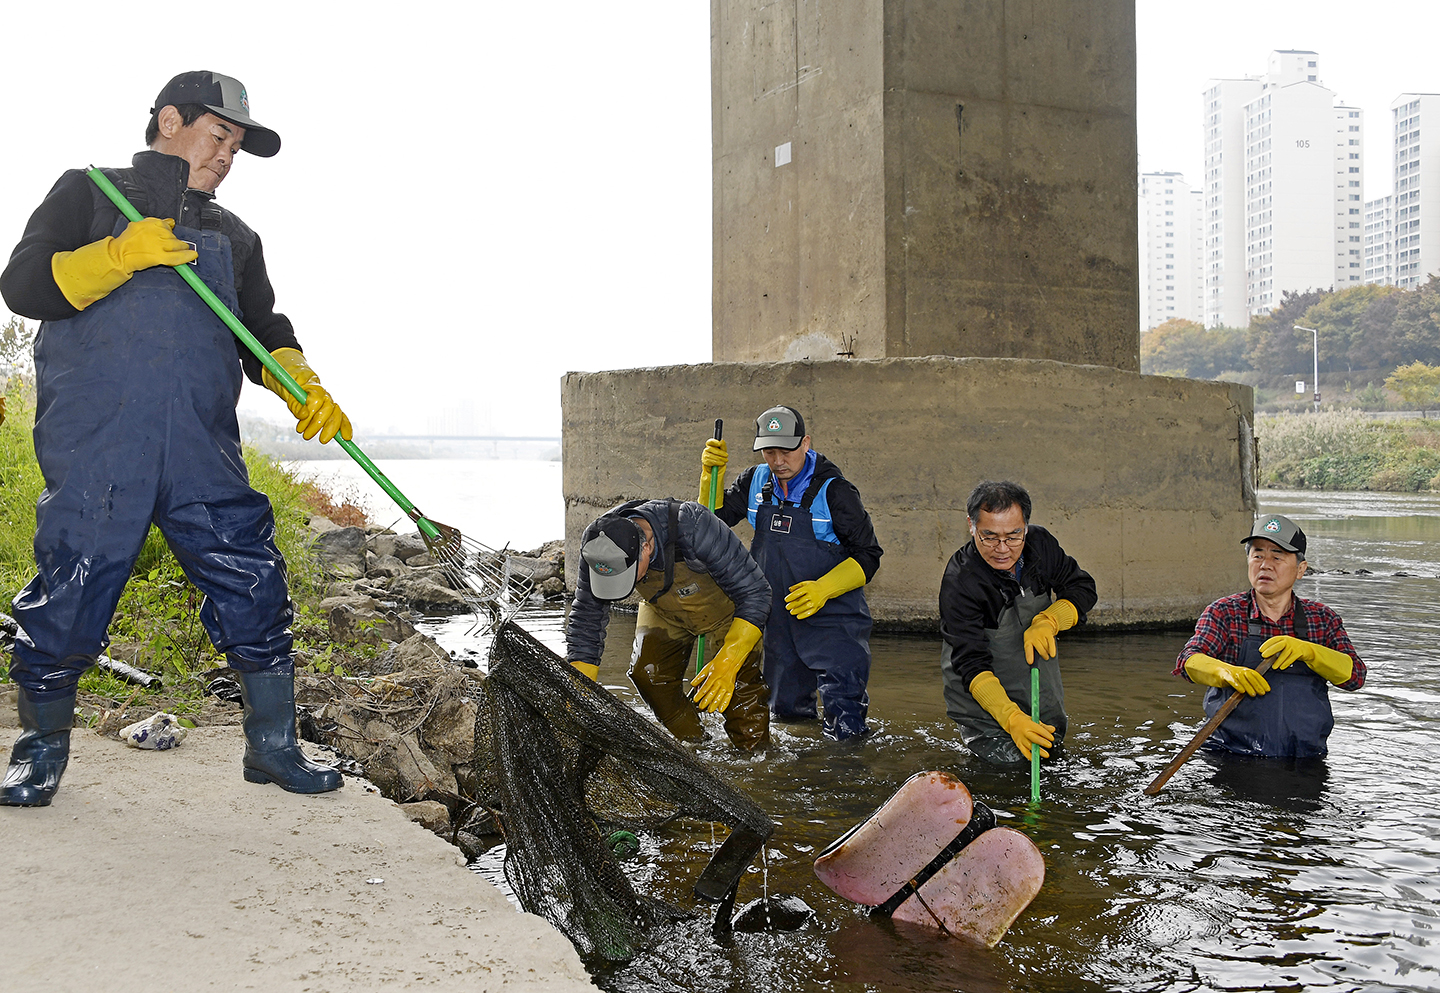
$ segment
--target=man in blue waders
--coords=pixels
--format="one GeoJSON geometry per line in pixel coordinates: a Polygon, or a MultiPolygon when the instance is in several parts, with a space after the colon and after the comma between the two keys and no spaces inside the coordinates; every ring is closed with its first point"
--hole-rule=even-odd
{"type": "Polygon", "coordinates": [[[1032,743],[1040,745],[1042,758],[1063,739],[1067,725],[1055,635],[1080,623],[1098,600],[1094,581],[1044,527],[1029,524],[1033,504],[1027,490],[1011,481],[979,483],[967,500],[967,521],[972,539],[952,556],[944,572],[939,593],[944,691],[949,716],[959,724],[965,746],[983,760],[998,764],[1029,762],[1032,743]],[[1031,719],[1031,665],[1040,673],[1040,723],[1031,719]]]}
{"type": "MultiPolygon", "coordinates": [[[[773,604],[764,634],[764,678],[770,689],[770,712],[781,721],[815,720],[817,689],[824,711],[823,733],[837,741],[867,735],[870,615],[862,587],[873,578],[883,552],[857,489],[832,462],[812,449],[802,416],[789,406],[775,406],[758,416],[753,451],[761,452],[766,462],[747,468],[729,488],[715,514],[729,527],[746,518],[755,531],[751,551],[773,589],[773,604]]],[[[710,439],[702,456],[701,500],[708,496],[712,471],[722,476],[729,457],[724,441],[710,439]]]]}
{"type": "Polygon", "coordinates": [[[66,171],[34,213],[0,280],[4,301],[15,313],[42,321],[35,345],[37,401],[34,443],[46,485],[37,505],[36,576],[13,601],[19,628],[9,675],[18,685],[21,728],[0,793],[0,806],[48,806],[67,764],[78,679],[108,643],[106,629],[152,523],[159,528],[188,577],[206,596],[200,615],[211,640],[238,675],[244,695],[245,779],[307,794],[338,788],[339,772],[307,760],[296,741],[290,602],[269,499],[249,487],[235,411],[244,372],[285,398],[305,438],[351,437],[349,422],[306,363],[287,317],[277,313],[259,238],[243,221],[214,202],[214,194],[241,150],[266,158],[279,151],[280,137],[251,119],[245,88],[231,77],[203,71],[182,73],[165,85],[153,105],[143,150],[129,168],[104,171],[145,218],[129,223],[82,171],[66,171]],[[188,264],[306,390],[309,402],[299,405],[259,364],[171,267],[188,264]]]}
{"type": "Polygon", "coordinates": [[[1363,687],[1367,670],[1349,639],[1339,615],[1323,604],[1293,596],[1293,586],[1306,573],[1306,534],[1284,515],[1261,516],[1244,540],[1251,591],[1226,596],[1207,607],[1197,622],[1195,633],[1180,652],[1174,673],[1209,687],[1203,701],[1206,714],[1212,717],[1236,689],[1246,696],[1204,744],[1204,749],[1260,757],[1294,758],[1323,757],[1328,753],[1327,740],[1334,723],[1328,695],[1329,684],[1353,691],[1363,687]],[[1254,670],[1266,657],[1274,661],[1264,675],[1254,670]]]}

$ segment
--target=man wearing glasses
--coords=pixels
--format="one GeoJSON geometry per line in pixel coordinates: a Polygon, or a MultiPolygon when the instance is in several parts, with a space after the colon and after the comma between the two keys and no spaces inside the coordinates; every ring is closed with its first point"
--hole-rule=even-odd
{"type": "Polygon", "coordinates": [[[998,764],[1028,762],[1032,743],[1040,746],[1042,758],[1063,739],[1067,725],[1055,635],[1078,624],[1097,601],[1095,582],[1043,527],[1029,525],[1032,506],[1028,492],[1016,483],[985,481],[975,488],[967,501],[967,522],[972,540],[957,551],[947,565],[940,588],[939,601],[943,637],[942,666],[947,713],[959,724],[965,745],[982,760],[998,764]],[[1031,719],[1031,665],[1040,671],[1040,724],[1031,719]]]}

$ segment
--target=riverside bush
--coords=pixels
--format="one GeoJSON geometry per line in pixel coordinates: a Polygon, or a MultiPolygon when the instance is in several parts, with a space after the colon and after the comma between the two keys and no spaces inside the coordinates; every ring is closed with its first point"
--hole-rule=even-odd
{"type": "MultiPolygon", "coordinates": [[[[151,527],[108,630],[113,644],[139,646],[134,665],[163,678],[167,684],[167,701],[181,711],[197,708],[203,688],[198,677],[203,670],[227,664],[215,651],[198,617],[203,595],[187,580],[159,531],[151,527]]],[[[0,428],[0,594],[2,611],[34,575],[33,540],[35,503],[44,485],[30,438],[34,414],[34,395],[11,392],[6,421],[0,428]]],[[[277,544],[286,559],[291,596],[301,604],[296,631],[297,656],[316,651],[310,640],[324,636],[316,625],[302,623],[309,616],[304,605],[319,598],[324,582],[311,550],[308,520],[317,501],[332,506],[327,495],[310,484],[296,479],[274,460],[247,446],[244,453],[252,486],[269,497],[275,515],[277,544]]],[[[81,679],[81,691],[122,699],[135,691],[106,672],[92,670],[81,679]]],[[[8,657],[0,657],[0,679],[8,679],[8,657]]]]}
{"type": "Polygon", "coordinates": [[[1371,429],[1376,424],[1360,413],[1351,410],[1331,409],[1317,413],[1294,414],[1287,413],[1257,418],[1256,431],[1262,465],[1275,465],[1286,459],[1303,460],[1339,451],[1364,451],[1373,449],[1376,439],[1371,429]]]}
{"type": "Polygon", "coordinates": [[[1405,491],[1433,488],[1440,477],[1440,434],[1426,422],[1372,421],[1356,411],[1330,410],[1315,414],[1286,414],[1257,417],[1256,430],[1260,455],[1262,484],[1294,488],[1405,491]]]}
{"type": "Polygon", "coordinates": [[[8,613],[9,602],[32,576],[34,567],[32,542],[35,524],[35,505],[44,484],[34,453],[31,432],[33,421],[33,395],[16,380],[12,381],[4,423],[0,425],[0,594],[3,598],[0,610],[8,613]]]}

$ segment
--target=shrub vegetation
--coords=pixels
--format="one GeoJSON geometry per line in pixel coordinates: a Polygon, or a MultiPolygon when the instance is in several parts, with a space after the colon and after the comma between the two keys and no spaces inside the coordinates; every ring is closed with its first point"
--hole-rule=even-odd
{"type": "Polygon", "coordinates": [[[1261,462],[1262,485],[1312,489],[1408,491],[1440,488],[1440,428],[1428,421],[1372,421],[1354,410],[1328,410],[1315,414],[1284,414],[1257,417],[1256,430],[1261,462]]]}
{"type": "MultiPolygon", "coordinates": [[[[187,580],[158,530],[152,527],[110,625],[111,644],[140,646],[134,665],[164,679],[163,705],[181,713],[197,711],[203,695],[203,672],[227,664],[212,646],[198,616],[203,595],[187,580]]],[[[252,486],[269,496],[276,518],[277,542],[288,564],[291,596],[298,609],[294,626],[297,664],[324,671],[337,670],[346,652],[368,653],[367,646],[349,646],[339,654],[328,641],[327,625],[314,609],[324,592],[324,580],[309,547],[313,534],[306,524],[313,513],[320,513],[348,524],[365,524],[363,514],[350,502],[339,505],[312,483],[295,479],[281,464],[247,446],[245,455],[252,486]]],[[[7,415],[0,427],[0,610],[8,612],[10,601],[34,576],[33,541],[36,501],[44,486],[31,441],[34,410],[33,386],[20,376],[10,377],[7,415]]],[[[136,694],[136,689],[103,670],[93,669],[81,679],[81,691],[118,701],[136,694]]],[[[8,679],[8,655],[0,657],[0,680],[8,679]]]]}

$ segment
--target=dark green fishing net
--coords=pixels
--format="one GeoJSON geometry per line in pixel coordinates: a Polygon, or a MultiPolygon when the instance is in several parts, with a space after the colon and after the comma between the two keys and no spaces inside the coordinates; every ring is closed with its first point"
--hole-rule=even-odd
{"type": "Polygon", "coordinates": [[[762,809],[718,776],[667,733],[592,682],[520,627],[508,622],[497,631],[491,647],[489,675],[479,692],[475,742],[482,798],[498,809],[506,843],[505,876],[525,911],[542,916],[569,938],[583,957],[622,961],[633,957],[653,927],[686,912],[636,892],[609,841],[615,830],[654,830],[677,818],[719,822],[733,828],[730,839],[702,874],[695,891],[705,899],[719,900],[775,827],[762,809]]]}

